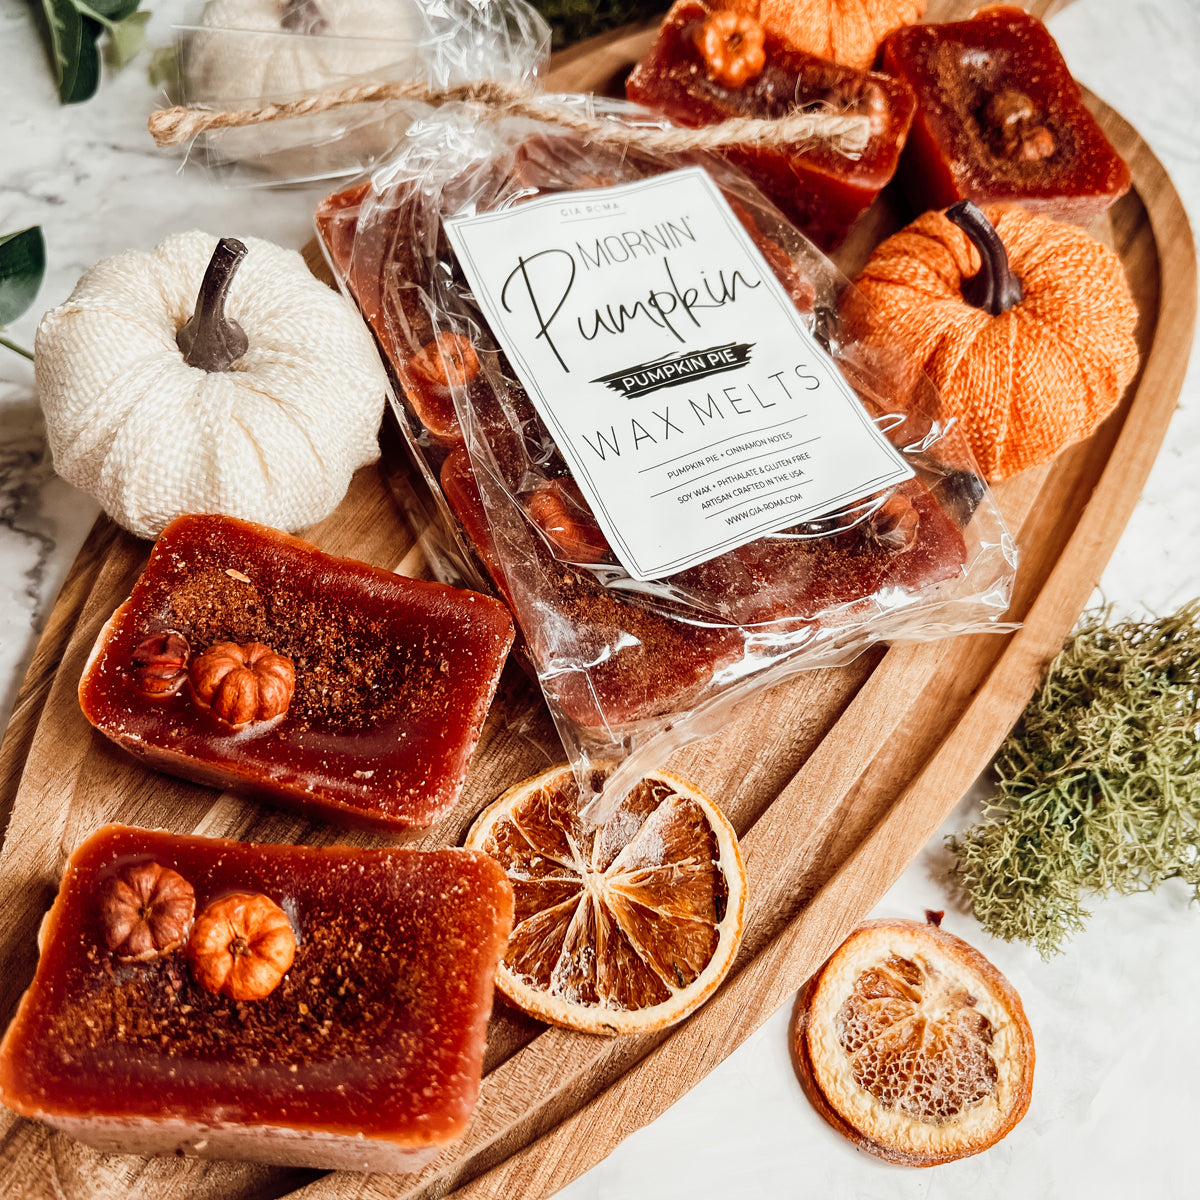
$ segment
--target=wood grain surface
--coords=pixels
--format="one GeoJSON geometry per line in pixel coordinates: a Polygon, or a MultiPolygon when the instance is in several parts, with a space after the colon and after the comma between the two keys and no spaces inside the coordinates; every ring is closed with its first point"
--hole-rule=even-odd
{"type": "MultiPolygon", "coordinates": [[[[1140,312],[1141,371],[1118,411],[1090,441],[995,490],[1022,553],[1012,616],[1020,631],[876,649],[844,668],[807,673],[742,707],[722,733],[679,752],[668,765],[720,801],[741,835],[750,887],[745,937],[733,974],[705,1007],[675,1030],[615,1042],[546,1027],[499,1004],[492,1020],[480,1104],[467,1136],[413,1176],[321,1174],[247,1164],[102,1155],[38,1124],[0,1110],[0,1194],[18,1198],[201,1200],[362,1200],[548,1196],[583,1172],[705,1076],[792,995],[897,877],[990,759],[1084,606],[1123,530],[1163,439],[1182,380],[1195,319],[1196,262],[1183,209],[1158,161],[1122,118],[1093,101],[1103,127],[1132,167],[1135,188],[1111,212],[1111,237],[1133,285],[1140,312]]],[[[350,834],[147,770],[88,728],[74,695],[85,658],[103,621],[126,594],[150,548],[102,519],[83,547],[45,629],[0,750],[0,819],[8,824],[0,860],[0,1020],[7,1021],[36,964],[36,930],[69,853],[99,824],[116,821],[267,842],[378,844],[371,835],[350,834]]],[[[540,695],[516,669],[509,669],[459,806],[422,844],[458,843],[475,813],[508,785],[562,756],[540,695]]],[[[420,575],[423,561],[381,466],[360,471],[344,504],[306,536],[328,550],[420,575]]],[[[556,57],[551,88],[609,91],[652,36],[645,30],[614,34],[556,57]]],[[[851,273],[898,217],[880,202],[838,260],[851,273]]],[[[950,18],[974,6],[947,0],[930,14],[950,18]]],[[[1056,5],[1027,4],[1043,16],[1056,5]]]]}

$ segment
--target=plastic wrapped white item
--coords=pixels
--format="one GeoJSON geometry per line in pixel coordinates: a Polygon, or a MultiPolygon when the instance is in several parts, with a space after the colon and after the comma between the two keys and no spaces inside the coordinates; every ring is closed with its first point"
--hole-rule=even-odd
{"type": "MultiPolygon", "coordinates": [[[[298,100],[356,84],[396,81],[417,82],[436,90],[487,77],[516,83],[534,78],[548,60],[550,32],[543,19],[522,0],[208,0],[195,24],[176,30],[183,103],[211,109],[243,109],[298,100]]],[[[409,123],[428,109],[415,101],[385,100],[346,105],[321,113],[206,133],[192,150],[206,167],[237,183],[297,183],[352,174],[373,166],[395,146],[409,123]]]]}

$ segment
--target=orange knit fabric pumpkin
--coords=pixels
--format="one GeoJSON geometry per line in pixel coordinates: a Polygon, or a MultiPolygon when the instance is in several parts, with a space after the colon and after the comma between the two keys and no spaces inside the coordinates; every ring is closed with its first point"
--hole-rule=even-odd
{"type": "Polygon", "coordinates": [[[984,476],[998,481],[1050,460],[1066,446],[1089,435],[1114,408],[1137,369],[1139,356],[1134,334],[1138,313],[1117,255],[1083,231],[1016,208],[989,206],[982,211],[999,237],[1024,296],[996,316],[966,301],[963,294],[985,262],[966,234],[941,212],[929,212],[880,245],[855,281],[867,305],[852,304],[854,332],[868,344],[902,346],[940,391],[943,415],[956,417],[984,476]]]}
{"type": "Polygon", "coordinates": [[[869,68],[874,61],[879,44],[893,30],[917,20],[924,13],[926,0],[726,0],[725,6],[756,16],[765,28],[797,48],[830,60],[861,69],[869,68]]]}

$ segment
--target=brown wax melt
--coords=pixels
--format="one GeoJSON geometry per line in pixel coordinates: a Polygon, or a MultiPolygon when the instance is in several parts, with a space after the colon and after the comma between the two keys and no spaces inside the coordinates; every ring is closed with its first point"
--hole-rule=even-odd
{"type": "Polygon", "coordinates": [[[1011,202],[1055,219],[1087,224],[1130,187],[1130,172],[1083,103],[1079,89],[1048,30],[1037,18],[1016,7],[986,8],[967,21],[907,26],[892,33],[882,44],[883,69],[905,80],[918,96],[918,108],[897,176],[917,212],[944,208],[966,197],[979,204],[1011,202]]]}
{"type": "Polygon", "coordinates": [[[334,558],[301,540],[252,523],[218,516],[187,516],[174,521],[161,535],[139,582],[105,627],[79,686],[80,702],[89,721],[119,745],[164,770],[345,824],[401,835],[429,827],[455,804],[514,634],[510,615],[495,599],[401,576],[348,559],[334,558]]]}
{"type": "Polygon", "coordinates": [[[733,145],[722,150],[726,158],[743,168],[768,197],[818,245],[827,251],[840,243],[853,223],[895,173],[916,103],[908,85],[886,75],[839,65],[795,48],[768,31],[764,32],[762,69],[736,85],[716,71],[704,52],[704,32],[711,17],[722,12],[702,0],[679,0],[666,16],[655,45],[635,67],[626,84],[627,96],[687,126],[701,126],[739,118],[777,119],[798,108],[865,115],[870,119],[869,141],[861,154],[849,158],[821,141],[772,147],[733,145]]]}
{"type": "MultiPolygon", "coordinates": [[[[564,671],[542,682],[546,693],[570,720],[585,728],[632,724],[664,710],[683,705],[703,691],[716,671],[737,661],[743,651],[743,632],[730,622],[671,620],[671,609],[656,613],[626,603],[621,596],[603,587],[590,573],[573,568],[541,540],[532,542],[534,557],[515,584],[536,587],[548,610],[560,617],[524,631],[535,661],[563,658],[587,664],[587,670],[564,671]],[[609,646],[614,630],[620,630],[622,643],[615,653],[609,646]]],[[[447,457],[439,477],[443,492],[502,593],[509,596],[511,584],[500,567],[494,541],[496,528],[504,529],[503,519],[492,520],[486,511],[464,446],[447,457]]],[[[683,616],[683,606],[675,606],[676,616],[683,616]]]]}
{"type": "Polygon", "coordinates": [[[513,920],[512,891],[501,869],[485,854],[455,849],[432,851],[255,845],[112,826],[99,830],[73,854],[41,934],[39,968],[0,1047],[0,1101],[24,1116],[41,1119],[105,1152],[182,1153],[328,1168],[386,1171],[412,1170],[463,1133],[476,1103],[495,971],[513,920]],[[236,891],[264,897],[286,913],[296,944],[292,963],[267,996],[237,1001],[202,987],[188,950],[176,949],[132,962],[107,947],[114,916],[112,885],[125,871],[154,862],[194,888],[196,913],[236,891]]]}
{"type": "Polygon", "coordinates": [[[965,558],[963,533],[931,490],[917,479],[900,484],[882,503],[876,498],[863,506],[864,512],[830,519],[824,538],[815,539],[794,528],[763,538],[681,573],[678,580],[698,594],[721,597],[732,617],[747,627],[763,622],[820,623],[830,627],[860,618],[878,596],[891,591],[918,594],[954,576],[965,558]]]}

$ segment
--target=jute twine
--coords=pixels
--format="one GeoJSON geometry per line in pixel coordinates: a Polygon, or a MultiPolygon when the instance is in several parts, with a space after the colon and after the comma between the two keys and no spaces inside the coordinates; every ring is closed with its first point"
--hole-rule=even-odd
{"type": "Polygon", "coordinates": [[[418,82],[393,81],[362,84],[324,92],[303,99],[247,109],[229,110],[176,106],[155,111],[149,118],[148,127],[158,146],[179,145],[207,131],[247,126],[322,113],[344,105],[392,100],[413,100],[435,105],[462,101],[479,107],[481,117],[496,119],[507,116],[521,116],[552,123],[580,133],[593,142],[622,146],[639,145],[666,152],[715,149],[734,144],[766,149],[820,142],[850,159],[862,153],[869,139],[870,124],[868,116],[821,111],[795,112],[774,120],[733,118],[717,125],[697,129],[638,127],[586,115],[524,85],[488,79],[438,91],[418,82]]]}

